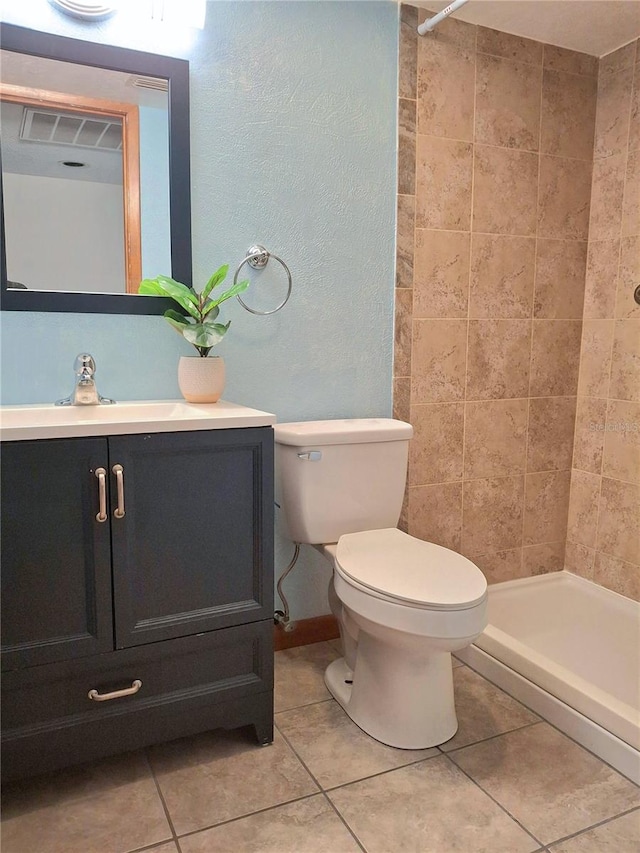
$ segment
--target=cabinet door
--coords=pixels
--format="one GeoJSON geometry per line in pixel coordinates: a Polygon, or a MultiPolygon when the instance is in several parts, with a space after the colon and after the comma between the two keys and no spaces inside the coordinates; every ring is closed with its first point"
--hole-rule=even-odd
{"type": "Polygon", "coordinates": [[[99,508],[99,482],[95,474],[96,469],[107,464],[107,443],[104,438],[3,443],[1,469],[2,661],[3,669],[12,669],[104,652],[113,648],[110,547],[109,523],[96,521],[99,508]]]}
{"type": "Polygon", "coordinates": [[[125,517],[115,518],[117,491],[112,473],[112,535],[116,647],[122,648],[273,617],[273,431],[268,427],[109,437],[110,468],[122,466],[125,506],[125,517]]]}

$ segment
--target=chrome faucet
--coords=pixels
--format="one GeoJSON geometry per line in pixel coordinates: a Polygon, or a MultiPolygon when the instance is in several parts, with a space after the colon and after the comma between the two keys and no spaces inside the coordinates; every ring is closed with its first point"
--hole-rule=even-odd
{"type": "Polygon", "coordinates": [[[74,365],[76,376],[74,389],[71,395],[55,402],[57,406],[114,404],[115,400],[101,396],[98,392],[94,377],[96,366],[93,357],[87,353],[81,353],[76,358],[74,365]]]}

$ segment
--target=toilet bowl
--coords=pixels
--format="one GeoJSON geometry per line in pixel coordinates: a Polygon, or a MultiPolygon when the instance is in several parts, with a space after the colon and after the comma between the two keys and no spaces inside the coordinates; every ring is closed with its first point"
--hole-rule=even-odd
{"type": "Polygon", "coordinates": [[[411,424],[391,419],[350,419],[276,424],[276,503],[280,508],[284,532],[295,542],[314,545],[333,563],[328,602],[339,623],[344,656],[330,665],[324,675],[327,688],[353,721],[369,735],[389,746],[420,750],[449,740],[458,729],[454,703],[451,653],[470,644],[486,628],[487,584],[482,572],[467,558],[439,545],[418,539],[396,529],[404,495],[411,424]]]}
{"type": "Polygon", "coordinates": [[[345,656],[329,665],[324,678],[330,692],[357,725],[380,742],[398,748],[419,749],[437,745],[453,737],[458,727],[454,703],[451,653],[470,644],[486,627],[487,585],[484,576],[472,562],[448,549],[417,539],[393,528],[344,535],[336,544],[320,548],[334,565],[330,602],[340,626],[345,656]]]}

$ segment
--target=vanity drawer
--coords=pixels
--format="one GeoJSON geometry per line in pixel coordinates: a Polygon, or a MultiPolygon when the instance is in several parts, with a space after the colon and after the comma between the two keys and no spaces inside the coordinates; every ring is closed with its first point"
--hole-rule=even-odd
{"type": "Polygon", "coordinates": [[[273,622],[269,620],[84,658],[13,671],[4,675],[2,695],[2,769],[4,778],[20,776],[139,747],[214,728],[254,724],[259,740],[272,740],[273,622]],[[100,697],[126,690],[125,695],[105,699],[100,697]],[[90,690],[99,694],[93,699],[89,698],[90,690]]]}

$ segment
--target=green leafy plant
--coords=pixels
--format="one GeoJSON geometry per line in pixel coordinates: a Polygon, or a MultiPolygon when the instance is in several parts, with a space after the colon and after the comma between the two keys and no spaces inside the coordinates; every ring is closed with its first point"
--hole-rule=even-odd
{"type": "Polygon", "coordinates": [[[193,287],[189,287],[169,277],[160,275],[153,279],[146,279],[141,282],[138,292],[144,295],[158,295],[172,298],[187,314],[183,314],[173,309],[169,309],[163,314],[168,322],[191,344],[195,347],[201,357],[207,357],[213,346],[220,342],[230,326],[230,320],[225,324],[215,322],[219,314],[219,304],[244,291],[250,285],[247,280],[235,284],[216,298],[211,296],[212,291],[224,281],[229,269],[228,265],[222,265],[211,277],[201,292],[197,292],[193,287]]]}

